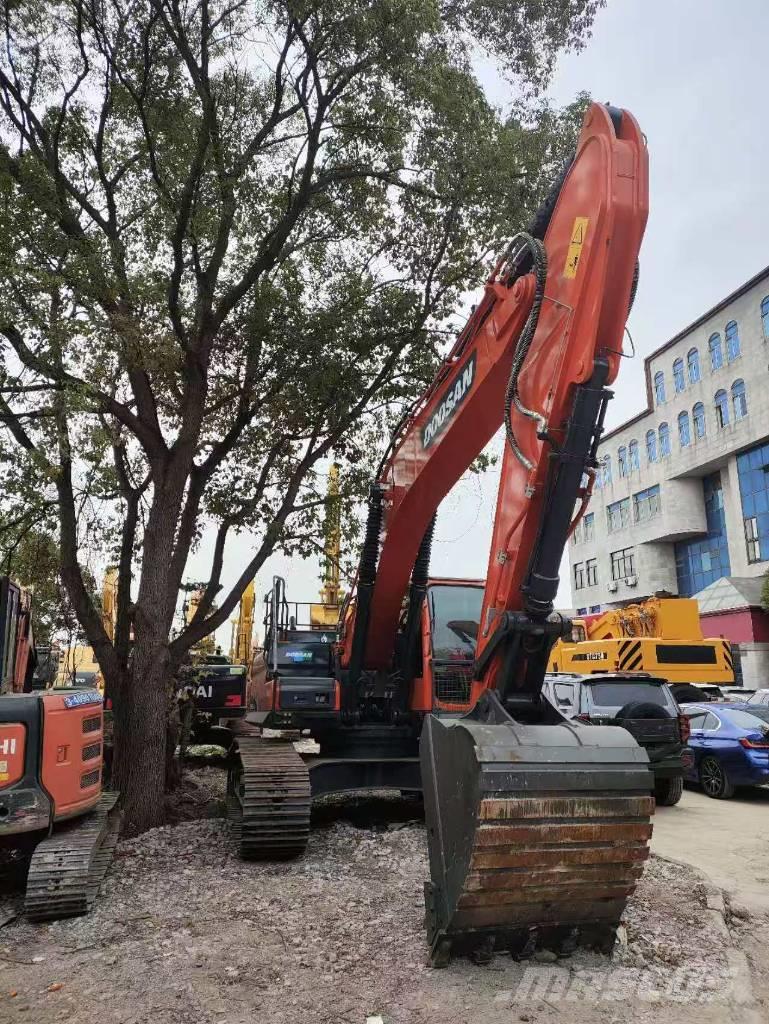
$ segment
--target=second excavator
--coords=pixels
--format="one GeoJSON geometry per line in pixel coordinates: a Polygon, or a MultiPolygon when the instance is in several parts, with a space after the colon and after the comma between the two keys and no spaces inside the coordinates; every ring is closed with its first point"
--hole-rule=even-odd
{"type": "Polygon", "coordinates": [[[319,755],[300,755],[290,743],[242,736],[228,786],[244,857],[296,856],[307,843],[311,799],[322,792],[381,785],[424,792],[431,879],[426,886],[428,940],[434,965],[445,964],[453,952],[483,957],[503,946],[519,953],[545,942],[552,949],[583,943],[608,946],[648,854],[653,781],[646,754],[623,728],[566,721],[541,695],[552,644],[571,631],[571,623],[553,611],[561,558],[570,534],[588,504],[606,407],[620,362],[625,323],[637,283],[638,255],[647,215],[648,168],[645,143],[635,119],[626,111],[593,103],[587,111],[576,151],[529,230],[513,238],[486,285],[484,295],[430,386],[399,423],[373,483],[356,587],[343,606],[339,639],[319,635],[286,600],[280,580],[272,589],[265,641],[267,672],[256,698],[255,724],[308,729],[320,745],[319,755]],[[506,439],[486,581],[430,579],[428,565],[435,514],[440,502],[502,425],[506,439]]]}

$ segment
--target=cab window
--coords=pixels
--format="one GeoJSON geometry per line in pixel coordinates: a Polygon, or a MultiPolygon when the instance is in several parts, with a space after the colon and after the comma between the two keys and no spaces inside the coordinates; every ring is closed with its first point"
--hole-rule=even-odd
{"type": "Polygon", "coordinates": [[[574,702],[574,684],[555,683],[554,688],[554,693],[556,701],[558,707],[571,707],[574,702]]]}
{"type": "Polygon", "coordinates": [[[430,587],[428,596],[432,630],[433,657],[437,660],[474,660],[483,598],[483,588],[458,585],[435,585],[430,587]]]}

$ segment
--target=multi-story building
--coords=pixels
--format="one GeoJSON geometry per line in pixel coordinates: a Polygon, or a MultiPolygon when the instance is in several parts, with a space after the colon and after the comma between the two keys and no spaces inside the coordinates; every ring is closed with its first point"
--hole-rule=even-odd
{"type": "Polygon", "coordinates": [[[659,591],[692,596],[723,576],[746,578],[761,576],[769,566],[769,266],[645,359],[647,408],[604,436],[599,447],[599,473],[589,511],[576,530],[569,548],[572,602],[578,612],[596,611],[641,599],[659,591]]]}

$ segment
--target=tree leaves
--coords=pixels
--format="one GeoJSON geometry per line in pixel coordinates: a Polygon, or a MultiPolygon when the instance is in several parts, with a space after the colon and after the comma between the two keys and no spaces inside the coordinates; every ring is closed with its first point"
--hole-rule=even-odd
{"type": "MultiPolygon", "coordinates": [[[[536,96],[560,48],[581,45],[599,0],[542,0],[536,3],[414,0],[180,3],[175,0],[111,0],[104,4],[40,0],[7,11],[0,77],[0,323],[7,394],[5,418],[15,444],[27,439],[24,467],[60,510],[62,550],[76,553],[85,540],[66,502],[94,502],[106,527],[98,539],[105,559],[121,554],[123,591],[133,575],[139,619],[166,637],[189,549],[206,527],[218,528],[222,549],[230,531],[247,530],[257,538],[252,574],[276,545],[307,553],[320,531],[325,499],[324,466],[332,454],[341,462],[346,530],[355,531],[355,509],[389,427],[431,378],[470,291],[481,283],[506,238],[526,223],[575,135],[582,103],[558,112],[536,96]],[[515,102],[504,116],[490,106],[474,74],[481,50],[516,80],[515,102]]],[[[223,621],[238,598],[237,586],[204,626],[223,621]]],[[[213,564],[211,590],[217,590],[221,568],[213,564]]],[[[131,614],[131,595],[123,593],[122,614],[131,614]]],[[[96,626],[82,602],[77,612],[96,626]]],[[[176,648],[196,639],[189,630],[176,648]]]]}

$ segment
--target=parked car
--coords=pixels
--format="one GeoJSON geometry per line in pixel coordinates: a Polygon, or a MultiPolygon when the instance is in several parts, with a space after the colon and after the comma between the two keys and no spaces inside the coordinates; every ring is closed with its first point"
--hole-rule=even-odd
{"type": "Polygon", "coordinates": [[[687,683],[674,683],[669,685],[671,692],[679,705],[687,703],[699,703],[725,700],[722,690],[719,686],[687,683]]]}
{"type": "Polygon", "coordinates": [[[733,796],[737,785],[769,785],[769,708],[751,703],[729,703],[687,704],[684,711],[690,722],[689,748],[694,752],[693,764],[686,771],[687,780],[698,782],[706,795],[715,799],[727,799],[733,796]]]}
{"type": "Polygon", "coordinates": [[[721,689],[726,700],[730,702],[747,702],[757,691],[753,688],[738,686],[722,686],[721,689]]]}
{"type": "Polygon", "coordinates": [[[618,725],[628,730],[638,743],[646,749],[654,776],[655,798],[659,804],[669,806],[676,804],[682,796],[685,761],[691,757],[686,744],[688,736],[688,719],[682,714],[665,680],[641,673],[613,673],[584,675],[563,673],[547,675],[543,688],[543,695],[564,717],[593,725],[618,725]]]}

